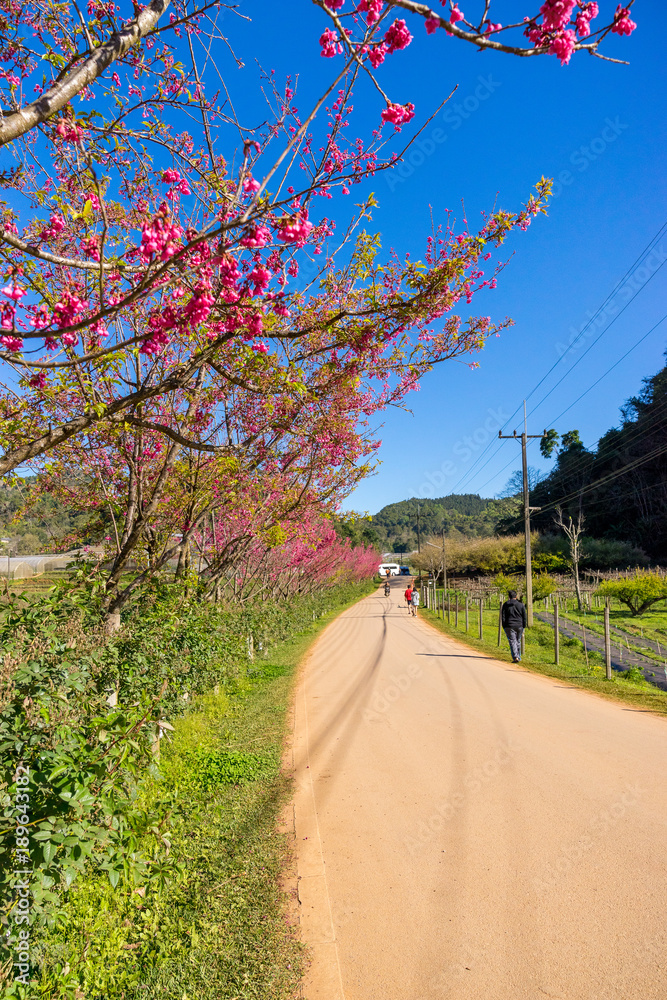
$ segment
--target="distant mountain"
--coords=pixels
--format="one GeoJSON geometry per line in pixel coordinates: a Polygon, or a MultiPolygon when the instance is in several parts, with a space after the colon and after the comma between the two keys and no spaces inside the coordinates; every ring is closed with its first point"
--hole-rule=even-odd
{"type": "Polygon", "coordinates": [[[507,514],[508,501],[482,498],[477,494],[463,494],[431,499],[413,498],[385,506],[371,518],[371,526],[380,541],[383,550],[397,553],[415,551],[417,547],[418,504],[419,508],[419,522],[422,539],[440,533],[444,530],[448,534],[456,533],[470,537],[483,537],[493,534],[499,520],[507,514]]]}

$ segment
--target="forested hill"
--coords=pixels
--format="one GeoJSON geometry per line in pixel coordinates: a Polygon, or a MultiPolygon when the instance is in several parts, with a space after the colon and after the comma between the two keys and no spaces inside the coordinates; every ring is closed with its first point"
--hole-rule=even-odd
{"type": "Polygon", "coordinates": [[[457,531],[469,537],[492,535],[498,521],[506,511],[506,501],[482,498],[476,494],[463,494],[431,499],[413,498],[385,506],[372,517],[371,525],[384,550],[398,553],[414,551],[417,547],[418,504],[420,528],[422,539],[440,532],[444,529],[448,533],[457,531]]]}

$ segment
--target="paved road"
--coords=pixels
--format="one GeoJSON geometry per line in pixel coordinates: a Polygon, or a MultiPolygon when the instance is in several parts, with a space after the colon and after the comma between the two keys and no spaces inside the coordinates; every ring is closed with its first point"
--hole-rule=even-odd
{"type": "Polygon", "coordinates": [[[594,696],[483,655],[441,635],[423,621],[410,619],[398,600],[405,581],[397,581],[389,599],[379,591],[333,621],[316,643],[303,671],[296,698],[294,748],[296,791],[294,802],[301,926],[314,958],[303,992],[307,1000],[663,1000],[667,995],[667,785],[667,721],[594,696]]]}

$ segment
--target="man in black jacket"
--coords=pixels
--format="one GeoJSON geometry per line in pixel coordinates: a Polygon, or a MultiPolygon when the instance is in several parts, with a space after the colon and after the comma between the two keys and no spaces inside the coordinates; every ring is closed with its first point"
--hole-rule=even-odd
{"type": "Polygon", "coordinates": [[[516,591],[509,590],[509,600],[502,605],[501,619],[503,628],[508,638],[513,662],[521,662],[521,642],[523,631],[527,624],[527,614],[525,605],[517,599],[516,591]]]}

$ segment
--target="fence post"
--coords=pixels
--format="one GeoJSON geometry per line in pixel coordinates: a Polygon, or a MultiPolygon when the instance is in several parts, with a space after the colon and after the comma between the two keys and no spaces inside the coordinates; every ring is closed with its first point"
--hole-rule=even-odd
{"type": "Polygon", "coordinates": [[[483,597],[479,599],[479,639],[482,640],[483,638],[483,597]]]}
{"type": "Polygon", "coordinates": [[[521,657],[523,658],[525,654],[525,629],[522,629],[521,636],[521,642],[520,647],[521,657]]]}
{"type": "Polygon", "coordinates": [[[559,663],[559,651],[560,647],[559,638],[559,610],[558,601],[554,605],[554,662],[557,666],[559,663]]]}
{"type": "Polygon", "coordinates": [[[469,631],[469,597],[468,592],[466,592],[465,605],[465,628],[467,634],[469,631]]]}
{"type": "Polygon", "coordinates": [[[501,646],[502,626],[502,603],[499,599],[499,608],[498,627],[498,631],[497,644],[499,648],[501,646]]]}
{"type": "Polygon", "coordinates": [[[455,590],[455,627],[458,628],[458,591],[455,590]]]}
{"type": "Polygon", "coordinates": [[[451,606],[449,592],[449,588],[447,591],[447,621],[448,625],[451,624],[451,606]]]}
{"type": "Polygon", "coordinates": [[[606,679],[610,680],[612,676],[611,669],[611,649],[610,630],[609,605],[607,602],[604,609],[604,627],[605,649],[605,657],[606,679]]]}

